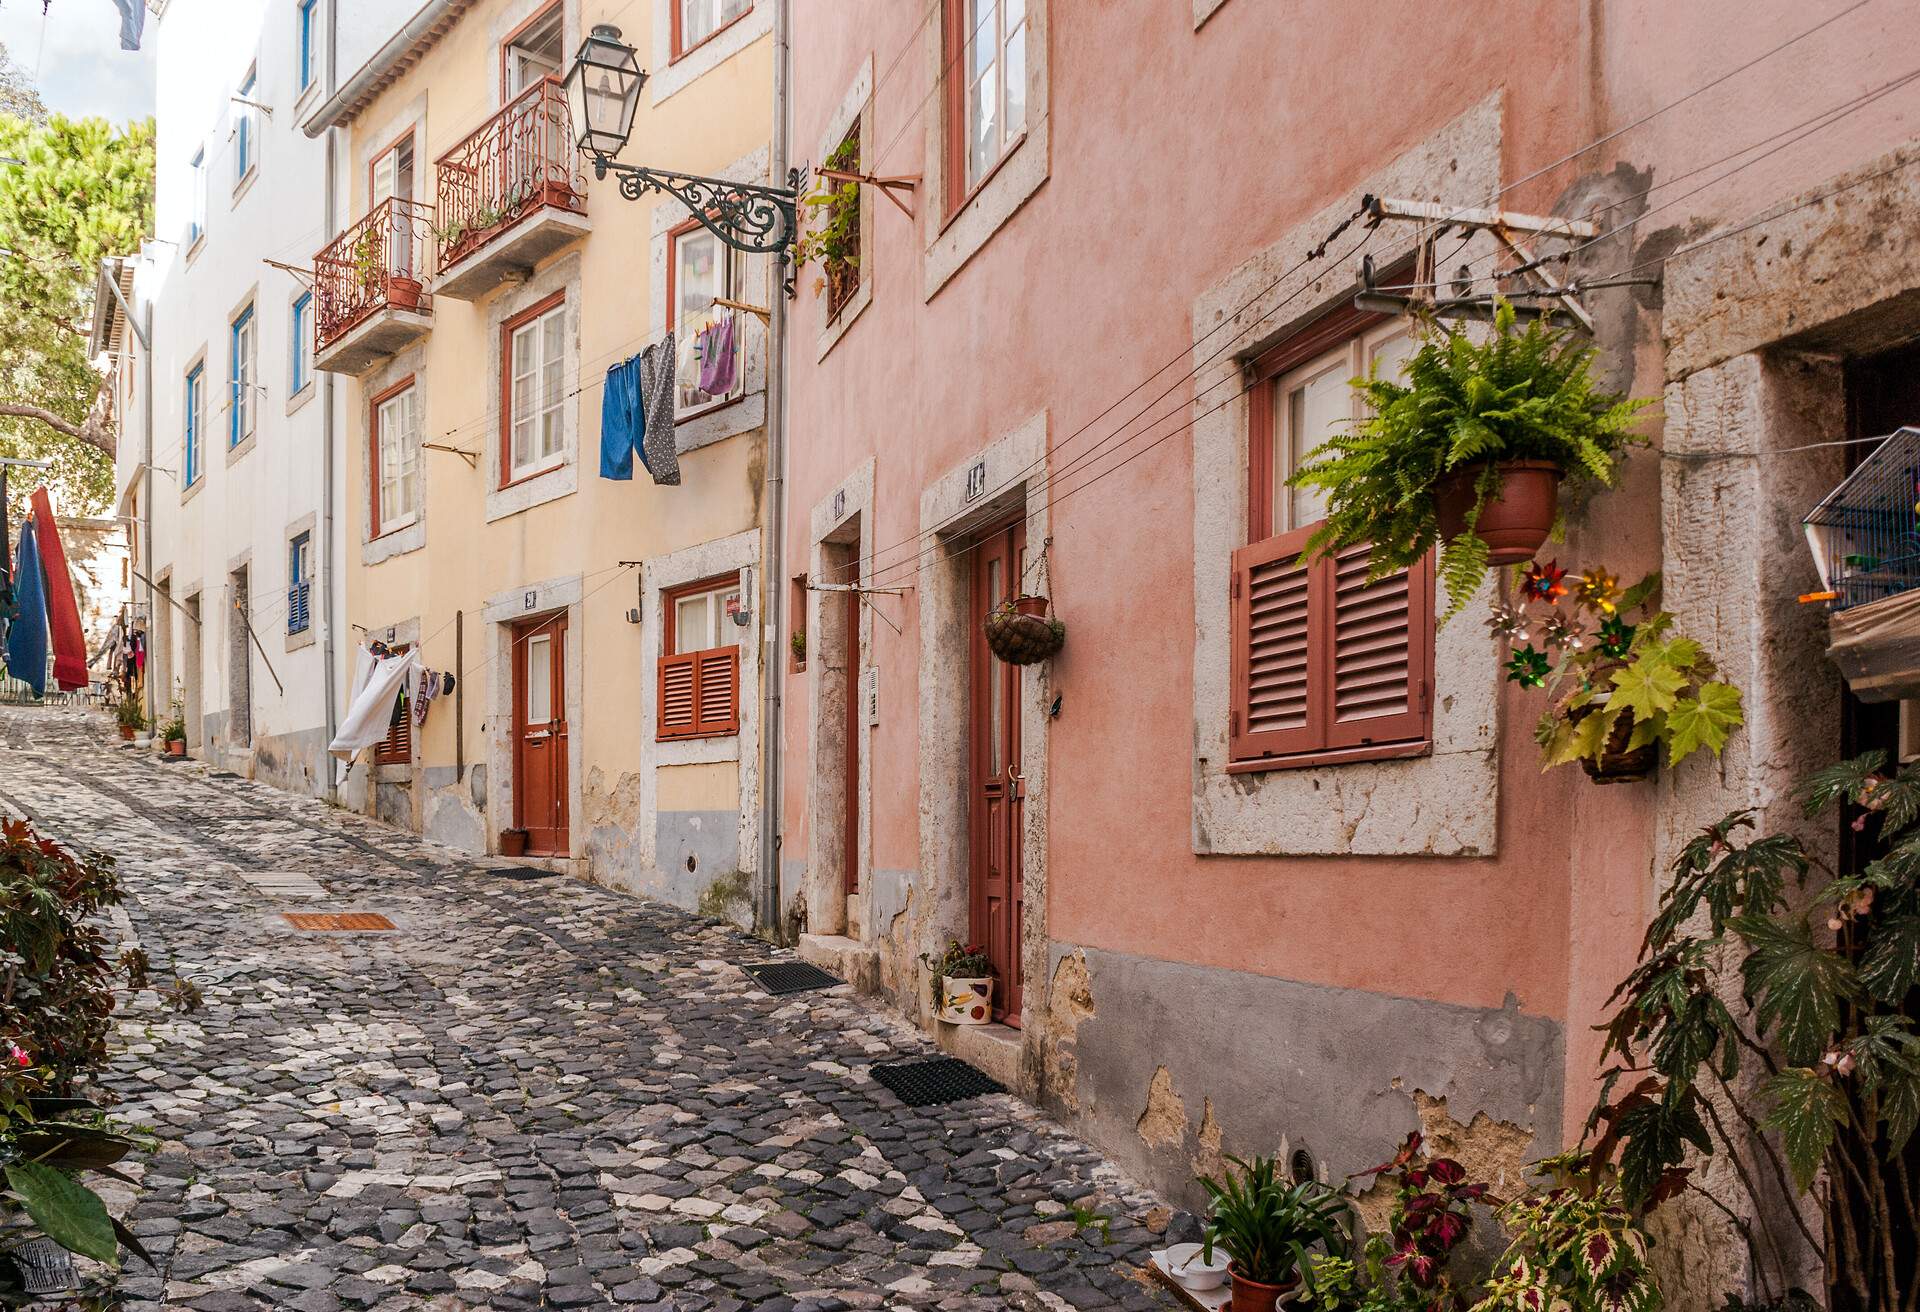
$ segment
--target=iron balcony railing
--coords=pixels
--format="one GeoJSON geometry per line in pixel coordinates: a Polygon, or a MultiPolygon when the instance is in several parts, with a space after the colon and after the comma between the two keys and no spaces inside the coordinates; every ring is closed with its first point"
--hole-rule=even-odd
{"type": "Polygon", "coordinates": [[[321,250],[315,257],[316,315],[316,351],[323,351],[374,313],[389,308],[429,313],[432,305],[422,286],[432,266],[432,207],[422,202],[389,197],[378,204],[321,250]]]}
{"type": "Polygon", "coordinates": [[[547,206],[584,214],[585,179],[575,170],[568,108],[560,80],[546,77],[528,88],[437,161],[437,233],[440,244],[440,270],[446,270],[541,207],[547,206]]]}

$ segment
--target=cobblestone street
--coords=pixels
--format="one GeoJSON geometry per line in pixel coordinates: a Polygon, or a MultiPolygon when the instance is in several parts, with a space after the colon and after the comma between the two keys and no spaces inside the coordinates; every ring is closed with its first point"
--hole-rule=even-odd
{"type": "Polygon", "coordinates": [[[772,955],[733,928],[561,877],[510,879],[472,858],[190,762],[168,765],[116,742],[97,712],[0,708],[0,802],[61,840],[115,854],[129,893],[118,928],[149,951],[157,973],[180,972],[204,990],[205,1009],[181,1016],[144,1001],[122,1015],[121,1048],[106,1081],[122,1099],[115,1116],[159,1136],[129,1220],[164,1268],[156,1275],[132,1260],[122,1287],[137,1307],[338,1309],[600,1307],[712,1310],[1147,1308],[1172,1305],[1139,1271],[1168,1213],[1086,1147],[1007,1094],[916,1112],[868,1077],[870,1063],[931,1053],[928,1039],[841,989],[769,998],[737,966],[772,955]],[[300,932],[287,912],[372,912],[392,920],[392,932],[300,932]]]}

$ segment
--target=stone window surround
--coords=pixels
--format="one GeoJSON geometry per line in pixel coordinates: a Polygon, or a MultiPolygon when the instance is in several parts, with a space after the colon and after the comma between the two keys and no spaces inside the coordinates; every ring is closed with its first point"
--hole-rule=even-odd
{"type": "Polygon", "coordinates": [[[923,300],[929,301],[1041,186],[1050,174],[1050,0],[1028,0],[1026,131],[957,212],[948,215],[948,97],[937,89],[944,86],[946,22],[930,21],[923,26],[923,64],[928,85],[937,88],[924,115],[925,166],[920,205],[924,205],[923,300]]]}
{"type": "MultiPolygon", "coordinates": [[[[488,39],[490,64],[488,73],[489,103],[495,112],[507,103],[501,61],[502,47],[511,37],[552,4],[554,0],[512,0],[490,16],[488,39]]],[[[579,0],[560,0],[561,16],[561,41],[564,59],[569,61],[581,43],[579,0]]],[[[563,62],[562,76],[568,66],[563,62]]]]}
{"type": "Polygon", "coordinates": [[[1226,0],[1192,0],[1192,21],[1194,30],[1198,31],[1226,2],[1226,0]]]}
{"type": "Polygon", "coordinates": [[[494,413],[481,469],[488,484],[484,519],[488,524],[571,494],[578,489],[581,399],[585,392],[578,377],[581,354],[581,259],[577,249],[545,266],[524,281],[492,299],[487,308],[484,329],[488,363],[486,405],[494,413]],[[557,293],[564,292],[565,348],[574,367],[563,370],[563,382],[574,377],[573,393],[563,401],[563,438],[561,459],[554,466],[504,487],[500,486],[504,444],[510,440],[508,415],[500,411],[505,360],[504,324],[516,315],[557,293]]]}
{"type": "Polygon", "coordinates": [[[210,356],[204,342],[195,354],[189,358],[180,374],[180,395],[182,403],[178,468],[176,481],[179,485],[180,501],[183,506],[197,495],[207,482],[207,435],[205,429],[211,420],[205,392],[209,383],[207,371],[210,356]],[[200,465],[197,476],[190,484],[187,480],[187,424],[193,417],[188,411],[187,383],[197,367],[201,372],[200,388],[202,395],[199,420],[200,430],[194,435],[198,444],[200,465]]]}
{"type": "Polygon", "coordinates": [[[424,444],[430,395],[425,365],[425,343],[417,342],[359,380],[359,402],[352,430],[360,463],[356,504],[362,563],[369,567],[391,558],[418,550],[425,547],[429,502],[429,480],[424,450],[421,458],[419,506],[413,523],[375,537],[371,535],[371,480],[377,476],[371,451],[372,399],[412,374],[424,444]]]}
{"type": "MultiPolygon", "coordinates": [[[[970,870],[968,844],[969,643],[953,639],[970,631],[970,555],[963,550],[969,536],[1014,512],[1024,512],[1028,544],[1043,542],[1050,530],[1048,413],[1042,410],[958,463],[924,489],[920,499],[920,532],[945,548],[915,581],[920,624],[918,727],[919,776],[919,870],[927,918],[918,924],[925,949],[970,934],[970,870]],[[970,471],[984,460],[986,492],[969,500],[966,494],[970,471]]],[[[1021,668],[1021,768],[1028,787],[1021,847],[1025,910],[1021,931],[1024,1016],[1033,1016],[1021,1034],[1021,1047],[1032,1056],[1044,1039],[1048,983],[1048,741],[1053,690],[1051,661],[1021,668]]]]}
{"type": "Polygon", "coordinates": [[[227,315],[227,365],[221,385],[225,400],[218,413],[226,464],[230,466],[254,449],[262,426],[261,411],[264,392],[261,364],[262,322],[256,281],[234,304],[227,315]],[[253,428],[238,443],[229,444],[225,436],[231,432],[232,410],[236,400],[233,394],[235,380],[233,375],[234,325],[243,313],[249,315],[253,334],[252,363],[254,377],[249,412],[252,417],[253,428]]]}
{"type": "MultiPolygon", "coordinates": [[[[310,553],[312,561],[309,594],[309,623],[302,632],[285,634],[285,647],[289,652],[314,645],[322,619],[313,613],[313,601],[319,597],[321,591],[316,585],[323,565],[319,548],[317,512],[310,512],[285,526],[282,559],[287,565],[287,574],[291,572],[291,547],[294,539],[304,532],[309,534],[310,553]]],[[[292,579],[288,578],[283,582],[283,594],[290,593],[292,579]]]]}
{"type": "Polygon", "coordinates": [[[1387,855],[1492,856],[1498,851],[1500,679],[1473,613],[1477,600],[1436,634],[1432,754],[1412,758],[1243,774],[1227,773],[1230,666],[1230,560],[1245,538],[1250,404],[1239,388],[1242,364],[1348,297],[1358,273],[1358,255],[1339,263],[1313,263],[1274,282],[1324,239],[1363,192],[1480,204],[1500,186],[1501,94],[1496,92],[1371,175],[1201,293],[1193,303],[1193,493],[1194,497],[1193,850],[1202,855],[1387,855]],[[1216,330],[1237,312],[1244,336],[1226,340],[1216,330]]]}
{"type": "MultiPolygon", "coordinates": [[[[742,395],[738,400],[721,403],[678,422],[675,427],[676,450],[683,455],[732,436],[764,427],[766,412],[767,325],[756,314],[738,313],[740,366],[744,374],[742,395]]],[[[687,220],[686,210],[675,201],[653,205],[651,216],[648,343],[659,341],[670,327],[675,330],[677,350],[679,337],[667,299],[667,267],[671,252],[671,232],[687,220]]],[[[741,271],[741,294],[748,303],[766,306],[772,294],[768,256],[734,252],[733,258],[746,261],[741,271]]],[[[721,170],[716,176],[743,182],[765,182],[769,166],[770,152],[764,146],[721,170]]],[[[752,20],[751,15],[734,26],[739,27],[752,20]]]]}
{"type": "MultiPolygon", "coordinates": [[[[871,858],[871,726],[857,716],[859,778],[846,780],[844,659],[830,659],[828,652],[845,653],[845,594],[809,590],[804,625],[816,658],[808,661],[806,673],[809,765],[806,788],[807,815],[836,818],[809,823],[803,889],[809,935],[848,935],[852,919],[845,889],[848,861],[869,878],[874,867],[871,858]],[[856,851],[848,854],[839,818],[846,813],[846,787],[857,789],[856,851]]],[[[876,458],[868,457],[810,509],[808,578],[835,583],[866,581],[874,547],[876,458]],[[857,541],[863,551],[853,578],[846,577],[845,564],[829,564],[828,546],[845,546],[857,541]]],[[[872,622],[864,608],[860,609],[860,649],[864,658],[871,650],[872,622]]]]}
{"type": "MultiPolygon", "coordinates": [[[[316,368],[313,360],[309,359],[305,384],[297,390],[290,391],[284,407],[284,414],[289,417],[304,407],[318,390],[316,386],[320,371],[316,368]]],[[[286,319],[291,334],[294,322],[294,308],[303,296],[315,296],[314,289],[298,283],[289,293],[285,301],[286,319]]],[[[314,331],[318,305],[317,298],[309,302],[306,330],[310,336],[314,331]]],[[[289,384],[292,378],[294,356],[299,350],[299,342],[290,340],[288,344],[287,368],[289,384]]]]}
{"type": "MultiPolygon", "coordinates": [[[[827,316],[827,299],[824,286],[812,295],[817,323],[816,360],[824,359],[872,300],[876,215],[876,187],[862,186],[860,190],[859,221],[862,241],[858,285],[853,295],[830,320],[827,316]]],[[[873,55],[869,52],[820,138],[815,158],[826,161],[857,124],[863,155],[874,148],[873,55]]]]}
{"type": "Polygon", "coordinates": [[[427,93],[423,91],[405,104],[397,106],[380,122],[378,129],[370,129],[358,121],[352,125],[349,150],[352,170],[346,181],[343,202],[354,209],[348,222],[356,220],[372,209],[370,168],[374,159],[388,151],[410,134],[413,138],[415,157],[415,199],[432,200],[434,184],[432,163],[425,156],[427,137],[427,93]]]}
{"type": "Polygon", "coordinates": [[[672,0],[662,0],[652,6],[651,54],[650,103],[656,107],[700,77],[771,32],[773,23],[773,3],[756,0],[752,10],[677,59],[672,58],[672,0]]]}
{"type": "Polygon", "coordinates": [[[482,611],[485,624],[484,649],[488,665],[485,698],[487,717],[483,725],[488,777],[486,829],[487,851],[498,852],[498,833],[512,825],[514,779],[513,760],[513,627],[564,610],[568,630],[562,656],[568,736],[567,797],[569,828],[568,853],[579,853],[583,839],[582,798],[585,726],[583,674],[584,619],[582,575],[574,575],[519,585],[492,595],[482,611]]]}
{"type": "Polygon", "coordinates": [[[738,761],[739,869],[751,878],[758,861],[761,698],[761,663],[764,647],[762,532],[756,528],[648,558],[641,568],[639,582],[642,618],[639,635],[643,681],[639,735],[640,761],[639,853],[642,869],[657,870],[658,767],[738,761]],[[754,607],[754,620],[740,630],[739,683],[739,730],[733,735],[658,742],[657,661],[664,650],[665,595],[670,589],[737,570],[755,570],[754,586],[742,591],[743,604],[754,607]]]}

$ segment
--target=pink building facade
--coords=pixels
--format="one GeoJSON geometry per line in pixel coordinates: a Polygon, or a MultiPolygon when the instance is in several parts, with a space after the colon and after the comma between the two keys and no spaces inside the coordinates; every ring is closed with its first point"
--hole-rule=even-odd
{"type": "MultiPolygon", "coordinates": [[[[948,1046],[1062,1116],[1146,1181],[1182,1196],[1225,1153],[1289,1151],[1334,1178],[1383,1160],[1408,1129],[1423,1128],[1500,1186],[1577,1136],[1595,1091],[1600,1005],[1633,961],[1666,864],[1699,827],[1740,805],[1790,825],[1797,775],[1874,740],[1830,663],[1800,519],[1845,471],[1843,447],[1759,455],[1896,426],[1920,328],[1920,87],[1896,84],[1915,54],[1911,13],[1898,4],[1561,4],[1516,11],[1496,4],[1277,5],[1265,0],[1102,5],[1045,0],[802,6],[793,32],[794,158],[818,164],[855,139],[861,174],[905,181],[862,187],[857,285],[802,270],[790,327],[787,614],[804,638],[786,654],[782,911],[805,952],[920,1020],[948,1046]],[[1367,195],[1594,220],[1604,233],[1557,266],[1559,277],[1635,281],[1586,293],[1606,382],[1660,400],[1617,488],[1573,508],[1560,555],[1631,578],[1664,569],[1667,600],[1746,693],[1749,721],[1718,761],[1703,754],[1646,782],[1598,787],[1573,766],[1543,773],[1531,733],[1539,699],[1502,682],[1482,596],[1447,624],[1417,595],[1396,613],[1395,714],[1343,732],[1340,699],[1369,696],[1333,673],[1331,729],[1264,741],[1237,719],[1234,589],[1253,549],[1312,522],[1315,507],[1274,486],[1292,455],[1288,416],[1348,400],[1312,390],[1405,350],[1403,322],[1352,310],[1363,259],[1389,271],[1415,247],[1414,224],[1351,222],[1367,195]],[[952,938],[987,944],[1000,977],[994,1026],[936,1025],[922,963],[952,938]],[[1068,636],[1058,656],[1023,669],[993,661],[978,636],[984,608],[1020,586],[1049,595],[1068,636]]],[[[1743,1284],[1742,1251],[1704,1223],[1671,1264],[1669,1301],[1702,1307],[1743,1284]]],[[[1496,263],[1488,237],[1467,235],[1455,261],[1484,276],[1496,263]]]]}

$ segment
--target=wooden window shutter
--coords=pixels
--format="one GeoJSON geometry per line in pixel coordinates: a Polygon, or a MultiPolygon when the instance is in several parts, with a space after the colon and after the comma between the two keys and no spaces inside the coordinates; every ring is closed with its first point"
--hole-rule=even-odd
{"type": "Polygon", "coordinates": [[[396,698],[394,711],[387,735],[375,748],[374,760],[376,764],[410,764],[412,759],[411,728],[411,696],[404,698],[396,698]]]}
{"type": "Polygon", "coordinates": [[[1428,683],[1433,643],[1431,617],[1434,583],[1431,556],[1408,571],[1368,581],[1368,546],[1351,547],[1325,563],[1330,621],[1326,628],[1328,683],[1327,747],[1335,749],[1426,738],[1428,683]]]}
{"type": "Polygon", "coordinates": [[[731,646],[661,657],[659,667],[659,739],[730,734],[739,731],[738,688],[739,647],[731,646]]]}
{"type": "Polygon", "coordinates": [[[1324,743],[1324,717],[1316,691],[1315,648],[1311,636],[1325,628],[1311,583],[1319,568],[1295,563],[1310,533],[1303,529],[1236,550],[1233,557],[1231,758],[1239,761],[1311,751],[1324,743]]]}

